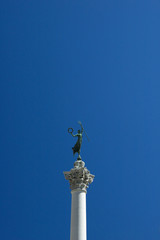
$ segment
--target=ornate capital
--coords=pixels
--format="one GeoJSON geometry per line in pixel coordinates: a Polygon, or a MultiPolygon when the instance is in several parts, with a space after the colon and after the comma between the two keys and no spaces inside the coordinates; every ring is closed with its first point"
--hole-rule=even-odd
{"type": "Polygon", "coordinates": [[[86,167],[85,168],[85,163],[80,159],[82,158],[78,158],[76,162],[75,160],[74,167],[70,171],[64,172],[65,179],[68,180],[69,180],[71,190],[80,189],[84,191],[86,191],[90,184],[92,183],[95,176],[91,174],[90,173],[86,167]]]}

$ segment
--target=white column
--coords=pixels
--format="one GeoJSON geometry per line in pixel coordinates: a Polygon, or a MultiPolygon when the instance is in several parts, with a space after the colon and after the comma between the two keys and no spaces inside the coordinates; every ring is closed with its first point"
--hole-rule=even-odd
{"type": "Polygon", "coordinates": [[[82,189],[77,189],[70,192],[72,193],[72,197],[71,214],[71,225],[70,236],[70,240],[85,240],[87,239],[86,235],[86,192],[81,190],[82,189]]]}
{"type": "Polygon", "coordinates": [[[86,194],[88,186],[93,182],[94,177],[88,170],[85,166],[85,163],[81,160],[80,156],[74,164],[74,168],[67,172],[64,172],[64,177],[65,175],[66,180],[69,180],[71,191],[72,196],[71,213],[71,223],[70,236],[70,240],[87,240],[86,225],[86,194]]]}

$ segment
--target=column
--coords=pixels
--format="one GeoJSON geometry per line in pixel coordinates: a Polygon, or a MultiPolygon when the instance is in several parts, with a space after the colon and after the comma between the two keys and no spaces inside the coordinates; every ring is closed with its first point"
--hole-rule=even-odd
{"type": "Polygon", "coordinates": [[[71,219],[70,236],[70,240],[87,240],[86,221],[86,195],[88,186],[93,182],[94,177],[88,170],[85,166],[85,164],[80,157],[79,157],[75,163],[74,164],[74,168],[67,172],[64,172],[64,177],[65,175],[66,180],[69,180],[71,191],[72,196],[71,211],[71,219]]]}

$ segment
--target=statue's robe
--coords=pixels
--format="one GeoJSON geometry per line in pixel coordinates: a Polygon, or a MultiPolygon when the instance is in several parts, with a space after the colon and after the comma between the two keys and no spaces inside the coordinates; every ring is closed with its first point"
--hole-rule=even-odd
{"type": "Polygon", "coordinates": [[[80,150],[82,142],[82,134],[79,134],[78,137],[78,139],[75,145],[74,146],[73,148],[72,146],[73,153],[74,155],[77,151],[78,154],[80,154],[80,150]]]}

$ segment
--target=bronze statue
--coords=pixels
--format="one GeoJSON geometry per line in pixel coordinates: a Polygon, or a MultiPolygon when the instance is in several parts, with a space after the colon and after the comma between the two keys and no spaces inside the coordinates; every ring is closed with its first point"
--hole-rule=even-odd
{"type": "Polygon", "coordinates": [[[78,124],[79,123],[81,127],[81,130],[78,130],[78,133],[74,135],[73,132],[74,131],[73,128],[68,128],[68,132],[74,137],[78,137],[76,144],[75,143],[74,147],[72,147],[73,152],[73,156],[76,152],[78,153],[78,157],[80,157],[80,153],[82,142],[82,136],[84,129],[81,122],[79,120],[78,124]]]}

